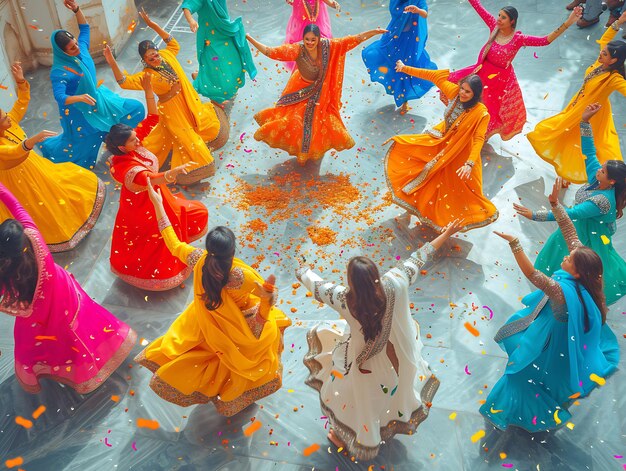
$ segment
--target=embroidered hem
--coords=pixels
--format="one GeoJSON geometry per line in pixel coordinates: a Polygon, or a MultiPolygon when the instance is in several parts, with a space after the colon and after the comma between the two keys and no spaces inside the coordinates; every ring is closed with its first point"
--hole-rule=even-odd
{"type": "MultiPolygon", "coordinates": [[[[407,422],[393,420],[380,427],[381,442],[388,440],[397,434],[412,435],[423,421],[428,417],[430,408],[427,404],[431,404],[440,384],[439,380],[432,374],[420,392],[421,406],[413,412],[407,422]]],[[[334,431],[338,438],[342,441],[349,452],[358,460],[365,461],[374,459],[378,454],[381,445],[372,447],[363,445],[358,442],[356,431],[337,419],[333,411],[320,398],[320,405],[323,412],[330,420],[334,431]]],[[[315,377],[322,370],[322,366],[314,357],[321,353],[322,346],[315,329],[307,332],[307,338],[309,349],[303,360],[310,373],[304,383],[320,393],[323,382],[315,377]]]]}
{"type": "Polygon", "coordinates": [[[498,343],[502,342],[504,339],[526,330],[540,313],[547,303],[549,299],[547,295],[544,296],[534,309],[531,314],[507,324],[506,324],[500,328],[494,337],[494,341],[498,343]]]}
{"type": "MultiPolygon", "coordinates": [[[[396,204],[415,216],[419,219],[420,223],[428,226],[440,232],[442,231],[444,227],[438,225],[428,218],[421,214],[419,210],[405,201],[397,197],[386,172],[385,173],[385,178],[387,185],[390,190],[392,198],[392,202],[396,204]]],[[[497,209],[496,209],[495,213],[491,216],[482,221],[477,222],[465,225],[461,227],[460,232],[464,232],[489,225],[498,219],[499,213],[497,209]]],[[[391,151],[395,145],[395,141],[388,150],[384,160],[385,169],[388,165],[388,159],[391,151]]]]}
{"type": "Polygon", "coordinates": [[[151,371],[153,375],[150,381],[150,386],[157,395],[167,401],[182,407],[187,407],[197,404],[204,404],[211,402],[215,405],[217,412],[221,415],[228,417],[235,415],[257,401],[272,394],[280,389],[282,385],[282,362],[279,361],[277,373],[277,377],[265,384],[255,388],[245,391],[243,394],[231,401],[222,401],[217,396],[209,397],[199,391],[195,391],[190,394],[185,394],[166,382],[158,376],[157,371],[161,366],[145,357],[145,349],[137,355],[134,360],[151,371]]]}
{"type": "Polygon", "coordinates": [[[86,394],[92,392],[96,389],[115,371],[131,352],[136,342],[137,334],[130,327],[127,336],[114,354],[93,378],[81,383],[75,383],[65,377],[49,374],[34,375],[37,381],[36,385],[31,385],[24,383],[16,372],[16,377],[20,385],[25,391],[35,394],[41,392],[41,387],[38,380],[42,378],[46,378],[66,385],[72,388],[79,394],[86,394]]]}
{"type": "Polygon", "coordinates": [[[189,277],[193,270],[193,266],[185,266],[183,270],[177,274],[169,278],[163,279],[157,279],[153,278],[147,279],[125,274],[118,271],[111,264],[110,268],[112,273],[118,277],[123,281],[138,288],[150,291],[164,291],[172,289],[178,286],[182,283],[189,277]]]}
{"type": "Polygon", "coordinates": [[[67,251],[75,248],[94,227],[101,213],[106,196],[106,192],[104,183],[98,177],[97,182],[97,190],[93,208],[91,213],[83,224],[68,241],[54,244],[47,244],[50,252],[55,253],[67,251]]]}

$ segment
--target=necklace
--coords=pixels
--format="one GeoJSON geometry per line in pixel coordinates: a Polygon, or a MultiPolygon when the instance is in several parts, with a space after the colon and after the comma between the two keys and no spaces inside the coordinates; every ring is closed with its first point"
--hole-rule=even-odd
{"type": "Polygon", "coordinates": [[[505,45],[508,44],[515,33],[515,30],[512,30],[512,31],[509,35],[505,36],[500,36],[501,32],[499,31],[494,40],[497,44],[501,45],[505,45]]]}
{"type": "Polygon", "coordinates": [[[6,134],[0,137],[3,137],[13,143],[17,144],[21,144],[21,142],[25,139],[21,139],[15,134],[9,130],[6,130],[5,133],[7,133],[11,135],[12,137],[6,134]]]}

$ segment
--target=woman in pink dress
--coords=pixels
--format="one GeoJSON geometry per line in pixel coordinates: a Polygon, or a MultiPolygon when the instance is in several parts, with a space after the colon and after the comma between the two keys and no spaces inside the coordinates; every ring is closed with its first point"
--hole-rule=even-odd
{"type": "Polygon", "coordinates": [[[0,224],[0,311],[16,317],[14,332],[15,371],[19,383],[27,392],[36,393],[40,391],[39,379],[46,377],[69,386],[81,394],[92,392],[113,373],[130,352],[136,342],[136,335],[133,330],[91,299],[83,290],[70,273],[54,263],[52,256],[33,220],[4,185],[0,184],[0,200],[15,219],[9,219],[0,224]]]}
{"type": "Polygon", "coordinates": [[[499,133],[504,141],[508,140],[521,132],[526,120],[526,111],[521,90],[518,83],[512,62],[521,47],[530,46],[536,47],[547,46],[579,19],[583,11],[579,6],[570,14],[569,19],[547,36],[541,37],[526,35],[516,29],[518,16],[517,10],[510,6],[502,8],[496,18],[481,5],[480,0],[468,0],[488,27],[490,31],[489,39],[480,51],[477,63],[450,74],[448,80],[457,83],[463,78],[471,74],[477,74],[484,84],[483,101],[489,111],[490,120],[485,139],[499,133]]]}
{"type": "MultiPolygon", "coordinates": [[[[302,41],[304,29],[309,24],[315,24],[320,28],[321,36],[328,39],[332,38],[331,26],[327,8],[327,5],[339,11],[341,10],[339,3],[333,0],[286,0],[287,3],[292,6],[292,12],[287,25],[285,44],[293,44],[302,41]]],[[[285,64],[292,71],[295,67],[295,62],[289,62],[285,64]]]]}

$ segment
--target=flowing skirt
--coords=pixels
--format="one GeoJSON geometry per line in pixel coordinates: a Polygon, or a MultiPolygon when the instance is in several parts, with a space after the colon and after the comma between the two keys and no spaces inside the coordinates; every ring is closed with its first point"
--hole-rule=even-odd
{"type": "Polygon", "coordinates": [[[465,163],[467,157],[463,155],[445,157],[446,138],[437,139],[427,135],[401,136],[412,144],[393,143],[385,157],[385,172],[387,184],[393,195],[394,202],[416,216],[422,223],[439,230],[456,219],[464,219],[463,231],[485,226],[498,219],[498,213],[494,205],[482,194],[482,168],[480,164],[475,165],[468,180],[461,180],[455,171],[465,163]],[[422,181],[419,188],[411,194],[405,193],[406,186],[417,179],[422,181]],[[449,158],[448,162],[434,171],[432,170],[438,159],[449,158]]]}
{"type": "MultiPolygon", "coordinates": [[[[607,305],[613,304],[626,294],[626,262],[617,252],[613,246],[607,230],[603,225],[591,220],[576,220],[574,224],[582,244],[593,249],[601,258],[604,270],[603,274],[604,290],[607,305]],[[603,237],[609,238],[609,242],[604,244],[603,237]]],[[[535,268],[550,276],[554,271],[559,269],[564,256],[569,254],[568,246],[559,228],[546,241],[535,262],[535,268]]]]}
{"type": "Polygon", "coordinates": [[[368,70],[371,81],[381,83],[384,87],[386,93],[393,96],[397,107],[399,107],[410,100],[419,99],[431,89],[434,83],[402,73],[395,72],[395,65],[397,60],[401,60],[412,67],[436,70],[437,66],[430,58],[425,49],[419,57],[415,57],[418,46],[415,35],[412,31],[406,31],[386,44],[382,43],[385,38],[374,42],[362,51],[362,58],[368,70]]]}
{"type": "MultiPolygon", "coordinates": [[[[91,126],[79,111],[75,111],[66,116],[61,116],[64,132],[56,136],[49,138],[38,144],[43,156],[56,163],[71,162],[87,169],[93,169],[96,163],[100,147],[108,131],[101,131],[91,126]]],[[[131,99],[123,99],[123,108],[126,114],[120,118],[119,122],[135,128],[144,117],[145,112],[143,104],[137,100],[131,99]]]]}
{"type": "MultiPolygon", "coordinates": [[[[73,249],[93,228],[101,212],[106,194],[104,183],[93,173],[72,163],[55,164],[30,151],[29,156],[20,164],[10,169],[0,171],[0,180],[19,200],[22,205],[34,220],[51,252],[60,252],[73,249]]],[[[0,212],[0,222],[8,219],[12,215],[2,206],[0,212]]]]}
{"type": "Polygon", "coordinates": [[[391,438],[397,434],[414,434],[417,428],[428,416],[431,404],[440,383],[430,371],[427,364],[420,358],[416,359],[417,371],[413,371],[414,377],[412,388],[405,390],[399,387],[401,381],[384,351],[367,361],[367,370],[372,372],[366,375],[360,372],[353,361],[358,353],[351,350],[345,321],[338,321],[331,327],[319,326],[311,330],[307,336],[309,350],[303,362],[310,371],[306,384],[318,391],[323,414],[327,416],[336,435],[344,442],[349,453],[359,460],[371,460],[378,454],[380,442],[391,438]],[[354,364],[347,374],[344,367],[346,358],[354,364]]]}
{"type": "Polygon", "coordinates": [[[68,282],[72,283],[78,300],[78,306],[75,312],[64,309],[63,305],[64,299],[58,299],[49,312],[35,312],[28,318],[16,317],[14,330],[15,346],[15,370],[18,381],[25,390],[32,393],[38,393],[41,388],[39,379],[48,378],[67,385],[71,387],[81,394],[86,394],[96,389],[120,366],[132,349],[136,340],[136,334],[131,328],[93,300],[78,284],[71,275],[67,275],[68,282]]]}
{"type": "MultiPolygon", "coordinates": [[[[204,337],[199,317],[209,315],[205,312],[197,312],[193,302],[172,324],[165,335],[155,340],[136,357],[135,361],[150,370],[153,374],[149,386],[161,397],[169,402],[184,407],[211,402],[215,405],[217,412],[225,416],[233,416],[255,402],[279,390],[282,384],[282,363],[279,359],[283,349],[283,330],[292,323],[278,308],[272,307],[268,320],[277,324],[279,334],[275,340],[273,353],[278,356],[278,370],[265,375],[256,381],[247,381],[247,387],[231,400],[222,400],[220,393],[229,385],[231,375],[238,373],[229,369],[219,358],[225,353],[212,350],[204,337]]],[[[242,315],[240,311],[232,315],[242,315]]],[[[217,331],[214,335],[224,335],[217,331]]]]}
{"type": "MultiPolygon", "coordinates": [[[[305,123],[305,112],[307,101],[302,101],[295,104],[264,109],[254,116],[260,127],[254,134],[255,140],[266,142],[270,147],[284,150],[296,158],[302,166],[309,160],[320,160],[326,152],[332,149],[339,151],[352,148],[355,142],[348,132],[340,116],[338,104],[334,103],[326,104],[325,112],[318,108],[314,111],[312,121],[305,123]],[[305,131],[311,134],[309,152],[302,152],[303,135],[305,131]]],[[[299,78],[292,77],[282,95],[295,92],[311,84],[299,78]]]]}
{"type": "MultiPolygon", "coordinates": [[[[480,409],[480,413],[500,430],[505,430],[510,425],[520,427],[530,432],[536,432],[554,430],[564,426],[571,417],[568,408],[575,399],[584,395],[575,394],[570,385],[570,362],[568,346],[568,320],[560,321],[556,320],[548,302],[533,322],[527,328],[504,339],[500,345],[510,357],[521,343],[532,343],[544,346],[539,355],[520,371],[512,374],[505,373],[496,384],[480,409]]],[[[607,324],[603,324],[601,332],[600,350],[604,357],[597,364],[608,362],[613,366],[610,372],[596,370],[599,376],[606,376],[616,369],[619,359],[619,347],[615,336],[607,324]]],[[[533,307],[527,307],[512,316],[505,324],[509,324],[528,315],[533,311],[533,307]]]]}
{"type": "MultiPolygon", "coordinates": [[[[171,254],[160,233],[154,209],[146,192],[134,193],[124,189],[120,198],[120,205],[113,230],[110,263],[112,272],[126,282],[139,288],[154,291],[168,290],[181,284],[193,272],[193,267],[187,265],[171,254]]],[[[186,200],[182,195],[173,195],[165,185],[160,185],[163,197],[165,210],[179,239],[184,242],[192,242],[202,237],[207,232],[208,212],[202,202],[186,200]]]]}
{"type": "MultiPolygon", "coordinates": [[[[514,69],[512,65],[505,69],[497,66],[485,60],[476,74],[480,77],[484,86],[482,100],[489,112],[490,119],[486,135],[486,140],[498,133],[504,141],[509,140],[521,132],[526,121],[527,116],[522,94],[514,69]]],[[[448,80],[457,83],[461,80],[475,71],[478,65],[474,65],[451,73],[448,80]]]]}

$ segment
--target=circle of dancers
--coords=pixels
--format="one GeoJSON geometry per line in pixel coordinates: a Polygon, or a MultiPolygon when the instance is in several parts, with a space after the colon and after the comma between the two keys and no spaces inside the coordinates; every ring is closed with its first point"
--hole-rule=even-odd
{"type": "MultiPolygon", "coordinates": [[[[477,0],[467,0],[490,31],[475,64],[453,72],[438,68],[426,51],[429,13],[427,0],[391,0],[389,26],[342,37],[333,37],[327,8],[341,9],[334,0],[286,0],[292,9],[284,44],[268,46],[245,32],[241,18],[230,19],[225,0],[184,0],[181,7],[196,40],[199,69],[189,77],[177,58],[181,45],[142,9],[141,20],[162,39],[162,47],[149,40],[138,43],[142,71],[128,75],[118,66],[112,49],[105,46],[104,57],[121,89],[143,91],[143,100],[123,98],[99,82],[90,52],[90,26],[76,0],[63,1],[76,17],[78,35],[59,29],[50,34],[53,57],[50,78],[63,132],[43,130],[29,138],[19,125],[29,106],[30,88],[19,62],[10,67],[18,92],[12,110],[0,112],[0,311],[15,317],[15,374],[24,391],[39,392],[41,378],[50,378],[85,394],[99,387],[132,351],[138,334],[91,298],[68,271],[55,263],[51,254],[74,249],[95,225],[104,205],[104,184],[93,171],[102,143],[110,154],[110,173],[122,188],[112,236],[110,268],[124,282],[147,291],[170,290],[192,277],[194,299],[163,334],[143,349],[134,360],[151,371],[150,387],[163,399],[183,407],[211,402],[223,416],[231,416],[282,388],[283,333],[292,322],[278,307],[274,275],[264,278],[236,254],[237,237],[227,226],[210,227],[206,206],[172,192],[172,185],[197,183],[216,174],[213,152],[227,143],[231,129],[226,111],[248,79],[258,76],[250,45],[272,60],[283,62],[292,74],[274,106],[254,114],[258,127],[253,138],[294,157],[303,166],[356,145],[341,116],[345,56],[364,42],[377,38],[361,51],[371,81],[382,85],[402,115],[435,85],[445,106],[442,122],[418,134],[389,136],[383,169],[393,202],[407,212],[396,220],[403,227],[414,217],[440,234],[384,274],[368,256],[352,257],[347,266],[346,287],[319,276],[304,259],[294,275],[317,299],[337,312],[341,320],[313,328],[307,335],[309,349],[303,360],[310,373],[305,383],[319,393],[321,409],[330,422],[329,440],[360,461],[373,459],[385,441],[397,434],[413,434],[428,415],[440,382],[422,356],[420,329],[410,312],[411,286],[451,235],[491,225],[500,213],[483,192],[481,148],[496,133],[505,141],[520,133],[527,119],[523,95],[512,64],[521,47],[546,47],[576,22],[582,28],[599,20],[585,18],[579,1],[571,2],[567,19],[547,36],[529,36],[518,30],[519,14],[511,5],[491,13],[477,0]],[[189,244],[204,237],[204,250],[189,244]]],[[[538,123],[527,137],[539,157],[552,165],[557,177],[548,199],[550,210],[513,206],[518,215],[536,222],[556,221],[558,226],[532,264],[515,234],[495,232],[508,243],[521,272],[537,288],[521,300],[523,307],[508,319],[493,338],[508,355],[506,368],[479,411],[498,430],[514,426],[533,432],[556,430],[569,420],[572,400],[585,397],[618,368],[618,341],[606,322],[610,306],[626,293],[626,263],[611,244],[626,204],[626,171],[608,97],[616,90],[626,97],[626,42],[615,38],[626,20],[623,2],[615,2],[597,57],[580,79],[580,88],[561,112],[538,123]],[[569,182],[582,184],[571,207],[561,205],[558,194],[569,182]]]]}

